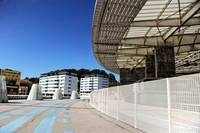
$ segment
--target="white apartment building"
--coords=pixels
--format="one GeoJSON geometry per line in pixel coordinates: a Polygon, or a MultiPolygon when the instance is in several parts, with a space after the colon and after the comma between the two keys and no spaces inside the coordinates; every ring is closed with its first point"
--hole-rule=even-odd
{"type": "Polygon", "coordinates": [[[109,82],[108,78],[98,77],[84,77],[86,78],[81,78],[80,85],[80,99],[89,99],[90,97],[90,93],[92,89],[92,91],[95,90],[101,89],[103,88],[107,88],[108,86],[108,82],[109,82]]]}
{"type": "Polygon", "coordinates": [[[54,93],[56,89],[61,89],[63,95],[66,96],[70,96],[73,90],[77,91],[78,84],[77,86],[78,81],[78,77],[71,75],[62,74],[60,75],[52,75],[50,76],[44,75],[39,79],[39,83],[41,86],[42,92],[44,96],[53,96],[54,93]]]}

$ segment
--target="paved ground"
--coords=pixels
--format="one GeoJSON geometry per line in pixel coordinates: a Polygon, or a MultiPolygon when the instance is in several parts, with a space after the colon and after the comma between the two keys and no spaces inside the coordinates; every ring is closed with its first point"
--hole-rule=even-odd
{"type": "Polygon", "coordinates": [[[86,102],[78,100],[51,100],[35,101],[17,100],[13,100],[8,103],[0,103],[0,133],[10,133],[14,132],[21,133],[76,133],[142,133],[141,131],[137,130],[130,126],[122,122],[116,120],[97,111],[93,108],[86,102]]]}

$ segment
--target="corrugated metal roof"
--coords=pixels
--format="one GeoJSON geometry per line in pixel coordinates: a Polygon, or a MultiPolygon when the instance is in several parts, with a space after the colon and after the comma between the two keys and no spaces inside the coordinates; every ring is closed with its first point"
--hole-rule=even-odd
{"type": "MultiPolygon", "coordinates": [[[[97,60],[104,67],[109,70],[113,72],[118,73],[120,68],[128,68],[132,69],[136,67],[145,67],[145,62],[144,58],[146,54],[151,54],[155,46],[174,46],[176,62],[178,62],[184,58],[184,60],[189,59],[184,57],[193,56],[192,55],[200,50],[200,10],[200,0],[131,0],[97,0],[96,5],[94,16],[93,25],[93,32],[92,36],[93,38],[93,50],[97,60]]],[[[181,70],[180,63],[177,67],[177,72],[181,70]]],[[[182,69],[188,69],[184,66],[184,62],[182,62],[182,69]]],[[[191,72],[191,68],[187,70],[191,72]]],[[[196,70],[195,66],[192,67],[196,70]]]]}

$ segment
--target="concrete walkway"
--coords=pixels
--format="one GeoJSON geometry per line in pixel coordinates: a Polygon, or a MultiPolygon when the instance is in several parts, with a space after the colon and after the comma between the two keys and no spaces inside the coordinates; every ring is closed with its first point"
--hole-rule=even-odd
{"type": "Polygon", "coordinates": [[[69,112],[69,117],[70,117],[72,122],[66,125],[67,129],[68,129],[75,132],[76,133],[144,133],[141,131],[136,129],[131,126],[119,121],[118,121],[115,119],[103,114],[90,106],[88,103],[88,102],[79,101],[70,107],[69,112]]]}
{"type": "Polygon", "coordinates": [[[141,133],[143,132],[135,129],[131,126],[105,115],[91,107],[88,102],[84,102],[80,100],[73,100],[67,99],[69,100],[49,100],[35,101],[19,100],[11,101],[8,103],[0,103],[0,133],[59,133],[141,133]]]}

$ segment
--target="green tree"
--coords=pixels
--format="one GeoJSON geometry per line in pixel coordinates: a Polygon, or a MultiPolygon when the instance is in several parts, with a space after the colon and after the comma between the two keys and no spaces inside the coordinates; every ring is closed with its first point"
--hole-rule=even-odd
{"type": "Polygon", "coordinates": [[[34,84],[39,83],[39,78],[37,77],[33,77],[29,78],[29,80],[30,81],[34,84]]]}

